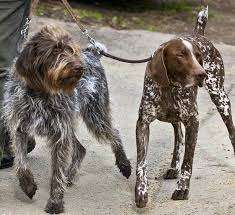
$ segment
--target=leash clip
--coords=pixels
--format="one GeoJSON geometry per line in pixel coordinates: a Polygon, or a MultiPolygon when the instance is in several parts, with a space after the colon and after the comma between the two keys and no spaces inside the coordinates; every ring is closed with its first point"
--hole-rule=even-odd
{"type": "Polygon", "coordinates": [[[102,54],[100,53],[105,52],[107,51],[107,48],[102,43],[98,42],[93,38],[91,37],[87,29],[84,29],[84,31],[82,31],[83,34],[88,40],[91,45],[92,47],[93,45],[93,47],[98,54],[102,54]]]}

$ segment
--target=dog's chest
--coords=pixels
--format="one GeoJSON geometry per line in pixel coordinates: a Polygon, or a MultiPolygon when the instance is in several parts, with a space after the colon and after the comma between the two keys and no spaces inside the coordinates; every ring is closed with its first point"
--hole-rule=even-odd
{"type": "Polygon", "coordinates": [[[152,81],[145,82],[144,93],[142,103],[143,109],[145,109],[145,114],[147,111],[147,115],[151,116],[151,115],[155,118],[159,119],[161,121],[170,122],[187,121],[191,116],[195,116],[198,114],[197,109],[196,97],[197,97],[197,87],[187,88],[181,88],[175,87],[165,88],[161,88],[152,81]]]}
{"type": "Polygon", "coordinates": [[[75,108],[74,104],[75,102],[73,98],[68,96],[62,95],[52,96],[47,98],[36,96],[31,97],[31,100],[27,99],[27,108],[29,114],[27,118],[28,129],[32,135],[33,134],[40,136],[49,136],[55,133],[61,132],[68,133],[68,128],[73,126],[75,115],[75,108]]]}

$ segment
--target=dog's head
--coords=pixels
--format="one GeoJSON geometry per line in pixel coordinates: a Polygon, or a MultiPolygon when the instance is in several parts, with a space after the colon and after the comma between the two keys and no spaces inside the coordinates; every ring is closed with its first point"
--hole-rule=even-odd
{"type": "Polygon", "coordinates": [[[173,39],[166,43],[161,46],[154,55],[153,58],[149,64],[150,73],[154,81],[156,81],[161,87],[176,86],[183,87],[198,86],[202,87],[204,80],[206,77],[206,73],[202,66],[203,66],[202,55],[199,48],[195,45],[193,45],[189,42],[185,40],[181,39],[173,39]]]}
{"type": "Polygon", "coordinates": [[[50,26],[46,26],[39,32],[34,35],[29,41],[24,48],[22,52],[16,62],[16,75],[23,79],[30,88],[41,91],[52,93],[57,93],[61,91],[70,92],[74,89],[77,83],[81,77],[83,73],[83,66],[80,55],[81,55],[80,47],[74,43],[68,33],[57,27],[50,26]]]}

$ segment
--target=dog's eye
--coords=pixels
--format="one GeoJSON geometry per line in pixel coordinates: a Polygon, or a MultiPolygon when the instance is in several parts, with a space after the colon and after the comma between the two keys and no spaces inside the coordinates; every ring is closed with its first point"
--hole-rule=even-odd
{"type": "Polygon", "coordinates": [[[58,54],[62,52],[62,49],[57,47],[55,49],[54,47],[53,54],[58,54]]]}
{"type": "Polygon", "coordinates": [[[175,57],[180,58],[184,58],[184,54],[180,53],[179,53],[175,55],[177,56],[175,57]]]}
{"type": "Polygon", "coordinates": [[[182,55],[187,55],[187,53],[188,53],[186,49],[183,49],[181,52],[182,55]]]}
{"type": "Polygon", "coordinates": [[[75,80],[75,77],[67,77],[59,79],[59,83],[61,84],[65,84],[71,82],[75,80]]]}

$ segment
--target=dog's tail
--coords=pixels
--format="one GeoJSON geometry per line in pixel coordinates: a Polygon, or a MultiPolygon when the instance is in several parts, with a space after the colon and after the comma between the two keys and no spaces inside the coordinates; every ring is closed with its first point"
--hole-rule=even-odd
{"type": "Polygon", "coordinates": [[[87,48],[87,50],[89,50],[93,52],[94,54],[100,58],[102,57],[102,53],[101,55],[102,52],[107,52],[107,49],[105,45],[99,42],[95,41],[95,43],[93,44],[89,44],[87,48]]]}
{"type": "Polygon", "coordinates": [[[196,24],[194,30],[194,34],[197,35],[202,35],[202,37],[205,33],[205,28],[207,23],[208,17],[208,6],[207,6],[198,13],[196,24]]]}

